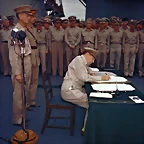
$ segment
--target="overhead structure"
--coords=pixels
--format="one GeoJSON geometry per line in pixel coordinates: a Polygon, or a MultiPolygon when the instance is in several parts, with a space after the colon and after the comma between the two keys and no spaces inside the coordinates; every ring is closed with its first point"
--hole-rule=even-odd
{"type": "Polygon", "coordinates": [[[44,1],[45,5],[45,8],[47,12],[48,15],[54,17],[65,17],[64,13],[63,8],[62,0],[59,0],[59,4],[55,1],[57,0],[46,0],[44,1]]]}

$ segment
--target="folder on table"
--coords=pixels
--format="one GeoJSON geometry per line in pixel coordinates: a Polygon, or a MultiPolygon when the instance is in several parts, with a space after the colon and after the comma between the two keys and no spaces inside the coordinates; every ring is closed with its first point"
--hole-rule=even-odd
{"type": "Polygon", "coordinates": [[[105,98],[112,98],[112,95],[108,93],[103,93],[91,92],[90,95],[90,97],[105,98]]]}

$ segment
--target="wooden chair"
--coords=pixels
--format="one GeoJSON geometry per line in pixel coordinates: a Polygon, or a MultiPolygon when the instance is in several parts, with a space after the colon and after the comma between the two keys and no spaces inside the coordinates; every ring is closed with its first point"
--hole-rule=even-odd
{"type": "Polygon", "coordinates": [[[70,129],[70,136],[73,136],[73,131],[75,120],[74,105],[70,104],[72,103],[65,102],[65,101],[61,99],[61,96],[53,96],[53,93],[52,86],[49,74],[46,72],[44,72],[42,76],[42,80],[44,89],[45,99],[46,103],[46,107],[45,116],[43,124],[41,131],[41,135],[42,133],[43,135],[45,128],[57,128],[66,129],[70,129]],[[55,110],[53,109],[64,110],[68,110],[70,111],[70,115],[69,117],[65,117],[61,116],[63,117],[58,116],[56,117],[52,117],[51,114],[52,110],[55,110]],[[55,123],[57,119],[65,119],[66,121],[66,125],[64,126],[55,126],[55,123]],[[53,125],[48,125],[48,123],[50,119],[53,119],[54,121],[53,125]],[[67,125],[69,119],[70,121],[70,126],[67,125]],[[47,85],[48,82],[48,87],[47,85]]]}

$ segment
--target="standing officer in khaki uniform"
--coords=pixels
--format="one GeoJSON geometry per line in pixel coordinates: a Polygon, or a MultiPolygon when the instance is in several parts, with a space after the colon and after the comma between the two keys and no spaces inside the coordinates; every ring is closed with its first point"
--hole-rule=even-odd
{"type": "Polygon", "coordinates": [[[97,49],[97,35],[95,30],[93,29],[92,28],[92,20],[91,19],[87,19],[86,24],[86,29],[85,27],[82,31],[81,46],[81,53],[83,51],[84,47],[89,47],[95,49],[97,49]]]}
{"type": "Polygon", "coordinates": [[[115,67],[118,71],[119,69],[120,62],[122,49],[123,39],[123,35],[124,31],[119,29],[120,27],[120,23],[116,22],[114,25],[113,30],[114,28],[114,30],[110,32],[110,67],[114,68],[115,67]]]}
{"type": "MultiPolygon", "coordinates": [[[[21,88],[22,88],[21,84],[23,80],[22,73],[22,67],[21,62],[22,64],[21,57],[21,47],[20,47],[18,42],[16,42],[15,47],[10,44],[12,44],[11,40],[12,40],[11,36],[9,40],[8,39],[9,51],[9,56],[10,62],[12,69],[12,81],[14,90],[13,95],[13,110],[12,119],[12,123],[16,125],[21,125],[22,121],[22,105],[21,88]]],[[[15,27],[16,28],[19,30],[25,31],[26,29],[26,24],[28,24],[29,20],[30,19],[29,14],[31,11],[31,6],[27,5],[25,6],[20,6],[14,9],[18,18],[18,22],[15,27]]],[[[25,42],[25,50],[24,65],[25,71],[24,71],[26,78],[26,93],[28,93],[31,77],[31,49],[30,44],[28,39],[26,37],[25,42]]]]}
{"type": "Polygon", "coordinates": [[[125,30],[124,35],[123,51],[124,55],[124,74],[125,76],[129,76],[131,77],[133,76],[135,63],[136,53],[138,52],[139,44],[139,37],[138,33],[135,29],[136,25],[136,21],[132,20],[129,23],[130,29],[125,30]]]}
{"type": "Polygon", "coordinates": [[[122,21],[122,27],[121,25],[120,30],[124,30],[124,31],[130,28],[128,25],[128,20],[129,22],[128,18],[123,18],[122,21]]]}
{"type": "Polygon", "coordinates": [[[75,26],[76,18],[75,16],[71,16],[67,19],[69,19],[69,27],[66,29],[65,34],[65,41],[67,45],[66,46],[66,50],[67,62],[67,66],[72,60],[72,59],[76,57],[79,53],[79,44],[81,40],[81,32],[80,28],[79,28],[75,26]]]}
{"type": "Polygon", "coordinates": [[[97,67],[105,67],[107,56],[107,54],[109,51],[110,37],[109,32],[110,34],[109,30],[106,30],[105,25],[105,21],[101,20],[100,24],[100,28],[97,32],[97,47],[99,51],[97,58],[97,67]]]}
{"type": "Polygon", "coordinates": [[[51,49],[50,47],[52,54],[52,74],[55,76],[57,73],[57,69],[60,76],[63,76],[63,61],[64,45],[64,38],[65,32],[63,28],[61,26],[61,19],[57,17],[56,17],[53,22],[54,24],[53,28],[52,26],[50,30],[51,42],[51,49]]]}
{"type": "Polygon", "coordinates": [[[32,65],[31,70],[31,79],[30,83],[29,96],[27,100],[27,104],[28,104],[27,110],[30,110],[31,112],[32,108],[30,107],[34,107],[39,106],[35,104],[36,95],[38,83],[39,69],[40,62],[38,49],[37,47],[36,34],[36,30],[33,25],[35,23],[36,19],[36,14],[37,10],[31,10],[31,13],[29,15],[30,19],[28,24],[27,25],[27,37],[29,40],[31,47],[31,61],[32,65]]]}
{"type": "Polygon", "coordinates": [[[49,33],[50,32],[50,28],[52,24],[52,23],[51,19],[50,19],[46,17],[46,19],[45,17],[43,22],[44,28],[46,32],[46,47],[48,54],[47,52],[46,59],[46,67],[47,65],[46,69],[47,67],[47,71],[50,75],[51,73],[52,66],[50,65],[52,65],[51,62],[52,64],[51,51],[49,49],[50,46],[49,45],[51,40],[50,40],[48,32],[49,33]]]}
{"type": "MultiPolygon", "coordinates": [[[[66,53],[66,44],[64,40],[64,54],[63,58],[64,57],[63,62],[64,70],[64,74],[67,70],[67,66],[68,68],[67,64],[66,53]]],[[[68,19],[64,19],[63,18],[62,23],[61,25],[64,30],[65,31],[66,31],[66,27],[67,28],[69,24],[68,19]]]]}
{"type": "Polygon", "coordinates": [[[1,44],[1,52],[4,68],[4,76],[11,75],[11,68],[9,58],[9,53],[8,44],[8,40],[10,33],[9,22],[7,18],[5,16],[3,19],[3,27],[1,31],[0,29],[1,44]]]}
{"type": "Polygon", "coordinates": [[[36,36],[37,34],[38,51],[39,49],[40,60],[42,67],[42,72],[43,74],[46,70],[46,54],[48,54],[48,48],[46,46],[46,36],[47,32],[43,27],[43,21],[39,20],[39,22],[37,22],[36,26],[37,32],[36,36]]]}
{"type": "Polygon", "coordinates": [[[144,57],[144,21],[142,21],[141,24],[141,30],[139,32],[139,44],[138,57],[138,61],[139,59],[138,64],[139,76],[142,77],[140,76],[144,76],[144,69],[143,65],[144,57]]]}
{"type": "Polygon", "coordinates": [[[14,28],[15,24],[14,23],[14,15],[10,16],[7,16],[8,21],[9,19],[10,29],[14,28]]]}

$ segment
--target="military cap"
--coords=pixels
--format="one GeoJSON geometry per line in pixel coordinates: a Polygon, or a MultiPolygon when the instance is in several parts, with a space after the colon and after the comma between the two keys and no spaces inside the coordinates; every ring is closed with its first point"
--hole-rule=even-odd
{"type": "Polygon", "coordinates": [[[96,58],[98,54],[98,50],[94,50],[94,49],[88,47],[84,47],[84,52],[88,52],[90,54],[95,58],[96,58]]]}
{"type": "Polygon", "coordinates": [[[64,19],[63,18],[62,23],[68,23],[68,19],[64,19]]]}
{"type": "Polygon", "coordinates": [[[114,25],[116,26],[120,26],[120,23],[119,22],[115,22],[114,25]]]}
{"type": "Polygon", "coordinates": [[[123,23],[125,21],[129,21],[129,19],[127,18],[122,18],[123,23]]]}
{"type": "Polygon", "coordinates": [[[53,21],[55,23],[61,23],[62,20],[58,17],[55,17],[53,21]]]}
{"type": "Polygon", "coordinates": [[[31,9],[31,13],[30,11],[29,15],[34,16],[36,16],[37,12],[37,10],[35,9],[31,9]]]}
{"type": "Polygon", "coordinates": [[[105,24],[106,23],[105,19],[100,19],[100,24],[105,24]]]}
{"type": "Polygon", "coordinates": [[[130,19],[128,23],[134,25],[138,24],[137,23],[137,21],[132,19],[131,20],[130,19]]]}
{"type": "Polygon", "coordinates": [[[85,24],[85,22],[86,21],[82,20],[81,19],[80,24],[85,24]]]}
{"type": "Polygon", "coordinates": [[[76,23],[79,23],[81,21],[78,19],[76,19],[76,23]]]}
{"type": "Polygon", "coordinates": [[[52,23],[51,19],[47,18],[45,18],[43,22],[45,23],[52,24],[52,23]]]}
{"type": "Polygon", "coordinates": [[[106,17],[102,18],[103,20],[103,21],[107,22],[111,21],[107,18],[106,17]]]}
{"type": "Polygon", "coordinates": [[[11,16],[7,16],[7,19],[10,20],[14,20],[14,17],[16,16],[12,15],[11,16]]]}
{"type": "Polygon", "coordinates": [[[2,19],[2,21],[8,20],[8,19],[5,15],[2,19]]]}
{"type": "Polygon", "coordinates": [[[90,18],[89,17],[86,21],[86,23],[92,23],[92,19],[90,18]]]}
{"type": "Polygon", "coordinates": [[[39,18],[40,19],[36,19],[35,24],[38,25],[42,25],[43,23],[43,21],[39,18]]]}
{"type": "Polygon", "coordinates": [[[71,21],[75,21],[76,20],[76,16],[71,16],[67,18],[71,21]]]}
{"type": "Polygon", "coordinates": [[[20,6],[15,8],[14,11],[17,13],[31,13],[31,11],[32,7],[29,5],[22,5],[20,6]]]}

